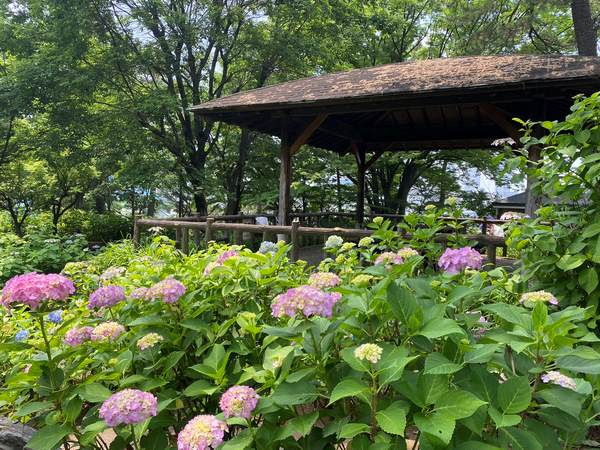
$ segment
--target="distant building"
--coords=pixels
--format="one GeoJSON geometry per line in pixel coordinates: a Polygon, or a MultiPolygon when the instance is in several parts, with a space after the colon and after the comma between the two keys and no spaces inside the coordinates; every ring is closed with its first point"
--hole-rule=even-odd
{"type": "Polygon", "coordinates": [[[500,218],[504,213],[509,212],[525,213],[526,197],[526,192],[522,192],[517,194],[500,199],[493,202],[492,205],[496,211],[496,217],[500,218]]]}

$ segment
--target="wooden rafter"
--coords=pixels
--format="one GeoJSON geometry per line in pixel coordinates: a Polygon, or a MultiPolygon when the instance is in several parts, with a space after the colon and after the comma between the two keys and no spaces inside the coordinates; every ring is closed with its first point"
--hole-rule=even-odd
{"type": "Polygon", "coordinates": [[[519,142],[521,135],[518,128],[503,109],[491,104],[481,104],[478,109],[484,115],[498,126],[510,137],[516,142],[519,142]]]}
{"type": "Polygon", "coordinates": [[[298,135],[290,146],[290,153],[293,157],[299,150],[322,124],[326,120],[328,116],[327,114],[319,114],[307,125],[302,132],[298,135]]]}

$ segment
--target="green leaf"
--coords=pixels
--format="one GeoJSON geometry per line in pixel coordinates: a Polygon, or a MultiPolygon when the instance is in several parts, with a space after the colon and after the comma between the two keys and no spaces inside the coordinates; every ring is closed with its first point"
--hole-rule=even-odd
{"type": "Polygon", "coordinates": [[[360,380],[353,378],[346,378],[336,385],[333,389],[330,398],[329,405],[343,398],[350,397],[358,397],[367,403],[369,402],[369,387],[360,380]]]}
{"type": "Polygon", "coordinates": [[[419,333],[419,334],[431,339],[435,339],[451,335],[464,335],[465,333],[463,329],[453,320],[446,318],[438,318],[433,319],[426,323],[419,333]]]}
{"type": "Polygon", "coordinates": [[[519,377],[514,377],[509,379],[498,387],[498,402],[504,413],[513,414],[524,411],[529,405],[531,401],[531,388],[527,377],[523,376],[519,377]]]}
{"type": "Polygon", "coordinates": [[[359,434],[364,433],[369,433],[370,429],[369,425],[361,423],[349,423],[342,426],[341,430],[338,436],[339,439],[351,439],[359,434]]]}
{"type": "Polygon", "coordinates": [[[408,408],[404,402],[399,401],[393,403],[387,408],[376,413],[376,419],[380,428],[387,433],[397,435],[404,436],[404,433],[406,425],[406,415],[408,408]]]}
{"type": "Polygon", "coordinates": [[[435,403],[444,393],[448,391],[448,377],[443,375],[434,375],[420,374],[417,384],[417,391],[424,405],[429,405],[435,403]]]}
{"type": "Polygon", "coordinates": [[[389,284],[387,291],[387,299],[393,314],[402,324],[408,324],[411,317],[417,310],[419,306],[415,297],[411,291],[404,287],[399,286],[397,283],[393,282],[389,284]]]}
{"type": "Polygon", "coordinates": [[[582,265],[586,260],[586,256],[581,254],[573,255],[566,254],[562,256],[558,262],[556,263],[557,267],[558,267],[564,271],[572,270],[582,265]]]}
{"type": "Polygon", "coordinates": [[[34,413],[41,411],[47,410],[52,408],[53,404],[50,402],[32,402],[24,405],[15,412],[14,417],[21,417],[28,416],[34,413]]]}
{"type": "Polygon", "coordinates": [[[36,432],[27,444],[27,448],[34,450],[45,450],[57,448],[62,440],[73,431],[71,428],[65,425],[57,424],[52,425],[48,425],[36,432]]]}
{"type": "Polygon", "coordinates": [[[164,316],[160,315],[151,315],[149,316],[143,316],[136,319],[126,324],[129,327],[133,327],[143,325],[149,326],[152,325],[165,325],[165,320],[164,316]]]}
{"type": "Polygon", "coordinates": [[[184,328],[191,329],[191,330],[199,332],[206,332],[210,330],[210,328],[208,324],[203,321],[199,319],[186,319],[178,323],[184,328]]]}
{"type": "Polygon", "coordinates": [[[548,316],[548,310],[546,305],[542,302],[537,302],[532,312],[532,324],[535,329],[540,329],[546,324],[548,316]]]}
{"type": "Polygon", "coordinates": [[[583,395],[568,389],[556,386],[551,386],[540,391],[536,394],[548,403],[576,418],[579,419],[583,404],[586,399],[587,398],[583,395]]]}
{"type": "Polygon", "coordinates": [[[91,383],[79,387],[77,391],[81,399],[94,403],[102,402],[112,395],[112,393],[109,389],[102,385],[98,383],[91,383]]]}
{"type": "Polygon", "coordinates": [[[418,357],[416,356],[408,357],[408,351],[405,347],[385,346],[380,360],[377,366],[378,368],[379,382],[381,386],[394,382],[401,378],[406,365],[418,357]]]}
{"type": "Polygon", "coordinates": [[[289,406],[309,403],[315,400],[318,397],[315,385],[307,381],[303,381],[295,383],[283,383],[277,387],[270,397],[273,402],[281,406],[289,406]]]}
{"type": "Polygon", "coordinates": [[[497,428],[509,427],[517,425],[521,422],[521,416],[514,414],[508,414],[502,413],[493,407],[490,406],[488,409],[488,413],[496,425],[497,428]]]}
{"type": "Polygon", "coordinates": [[[455,421],[452,419],[442,415],[435,413],[426,417],[418,412],[414,417],[415,424],[420,431],[425,434],[438,439],[445,444],[448,445],[453,436],[455,425],[455,421]]]}
{"type": "MultiPolygon", "coordinates": [[[[584,239],[587,239],[596,235],[600,234],[600,222],[596,222],[589,225],[584,228],[581,233],[580,237],[584,239]]],[[[596,155],[594,155],[600,158],[600,153],[596,155]]]]}
{"type": "Polygon", "coordinates": [[[197,380],[190,385],[183,391],[183,395],[190,397],[194,397],[204,395],[211,395],[218,391],[219,387],[213,384],[206,380],[197,380]]]}
{"type": "Polygon", "coordinates": [[[503,450],[503,449],[483,442],[475,441],[466,441],[468,442],[461,443],[457,448],[457,450],[503,450]]]}
{"type": "Polygon", "coordinates": [[[435,404],[435,412],[445,417],[457,420],[468,417],[475,413],[476,410],[487,403],[478,398],[474,395],[467,391],[457,390],[444,393],[435,404]]]}
{"type": "Polygon", "coordinates": [[[465,364],[476,364],[485,363],[491,360],[495,352],[499,349],[500,345],[498,344],[477,344],[473,346],[473,350],[471,350],[465,353],[463,358],[465,364]]]}
{"type": "Polygon", "coordinates": [[[581,287],[585,290],[587,294],[591,294],[597,287],[599,283],[598,274],[595,268],[588,268],[583,271],[579,273],[578,281],[581,287]]]}
{"type": "Polygon", "coordinates": [[[437,375],[444,374],[452,374],[462,369],[462,365],[454,363],[447,359],[443,354],[439,353],[432,353],[427,356],[425,363],[425,368],[424,373],[437,375]]]}
{"type": "Polygon", "coordinates": [[[499,431],[502,437],[510,446],[514,450],[543,450],[542,446],[532,434],[519,428],[511,427],[507,428],[501,428],[499,431]]]}
{"type": "Polygon", "coordinates": [[[575,372],[579,372],[589,374],[600,374],[600,354],[591,348],[589,347],[576,347],[578,348],[568,350],[556,359],[556,363],[559,368],[575,372]]]}
{"type": "Polygon", "coordinates": [[[248,430],[244,430],[231,439],[227,440],[223,445],[219,447],[219,450],[243,450],[251,446],[253,439],[252,433],[248,430]]]}
{"type": "Polygon", "coordinates": [[[481,308],[483,310],[491,313],[510,323],[519,325],[524,328],[528,327],[529,320],[527,317],[527,315],[523,309],[514,305],[503,303],[496,303],[494,304],[487,305],[481,308]]]}
{"type": "Polygon", "coordinates": [[[344,361],[353,369],[360,372],[367,372],[371,370],[371,365],[368,361],[364,360],[360,360],[354,356],[354,350],[358,347],[347,348],[343,349],[340,353],[344,361]]]}
{"type": "Polygon", "coordinates": [[[274,440],[283,440],[294,435],[303,437],[309,434],[314,424],[317,420],[319,416],[319,411],[314,411],[314,412],[296,417],[288,421],[279,432],[274,440]]]}

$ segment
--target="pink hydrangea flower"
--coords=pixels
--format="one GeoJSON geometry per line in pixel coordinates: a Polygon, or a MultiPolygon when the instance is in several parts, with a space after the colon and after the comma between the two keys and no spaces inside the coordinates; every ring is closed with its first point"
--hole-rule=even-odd
{"type": "Polygon", "coordinates": [[[483,255],[482,255],[474,249],[470,247],[465,247],[458,249],[447,248],[440,258],[438,262],[439,267],[449,274],[456,274],[468,268],[478,270],[482,267],[483,261],[483,255]]]}
{"type": "Polygon", "coordinates": [[[553,305],[558,305],[558,299],[552,294],[546,291],[541,290],[539,291],[530,292],[522,294],[519,300],[520,303],[527,307],[532,308],[539,302],[546,303],[553,305]]]}
{"type": "Polygon", "coordinates": [[[238,257],[239,253],[235,250],[227,250],[219,255],[216,261],[211,262],[205,267],[204,272],[204,276],[209,275],[212,270],[218,267],[223,266],[224,262],[232,258],[238,257]]]}
{"type": "Polygon", "coordinates": [[[145,295],[147,299],[160,299],[166,303],[174,303],[178,301],[180,297],[184,295],[186,291],[185,286],[177,280],[173,278],[167,278],[157,283],[148,289],[145,295]]]}
{"type": "Polygon", "coordinates": [[[157,398],[150,393],[134,389],[126,389],[113,395],[104,401],[99,411],[99,415],[111,428],[122,424],[137,424],[141,423],[157,414],[157,398]]]}
{"type": "Polygon", "coordinates": [[[385,252],[377,256],[375,261],[375,265],[379,265],[382,264],[387,266],[392,265],[403,264],[403,258],[398,253],[390,252],[385,252]]]}
{"type": "Polygon", "coordinates": [[[80,345],[87,341],[91,339],[91,335],[94,327],[86,326],[78,328],[77,327],[69,329],[65,335],[63,341],[66,345],[72,346],[72,347],[80,345]]]}
{"type": "Polygon", "coordinates": [[[293,317],[300,311],[307,317],[315,315],[326,317],[331,317],[333,312],[333,307],[341,299],[341,294],[337,293],[327,293],[313,286],[304,285],[296,288],[292,288],[276,297],[271,306],[273,317],[281,317],[285,315],[293,317]]]}
{"type": "Polygon", "coordinates": [[[314,286],[320,288],[328,288],[337,286],[341,283],[341,279],[335,273],[327,272],[318,272],[311,274],[308,281],[309,285],[314,286]]]}
{"type": "Polygon", "coordinates": [[[90,337],[92,341],[98,342],[103,341],[114,340],[118,338],[121,334],[125,332],[125,328],[121,324],[114,322],[105,322],[96,326],[92,331],[90,337]]]}
{"type": "Polygon", "coordinates": [[[0,296],[0,303],[8,308],[13,303],[21,303],[26,305],[35,311],[41,302],[50,300],[59,301],[64,301],[75,292],[75,287],[71,280],[59,274],[47,274],[30,273],[12,277],[5,285],[0,296]]]}
{"type": "Polygon", "coordinates": [[[200,450],[215,449],[223,442],[224,434],[228,429],[227,425],[212,415],[199,415],[188,422],[178,435],[177,445],[178,450],[200,450]]]}
{"type": "Polygon", "coordinates": [[[109,286],[100,287],[89,296],[88,307],[89,309],[106,307],[111,307],[126,299],[123,287],[113,285],[107,285],[109,286]]]}
{"type": "Polygon", "coordinates": [[[568,376],[564,375],[557,371],[550,371],[541,376],[541,380],[545,383],[551,383],[556,384],[565,388],[573,390],[576,390],[576,381],[568,376]]]}
{"type": "Polygon", "coordinates": [[[247,419],[249,420],[259,400],[259,396],[253,388],[246,386],[233,386],[223,394],[220,400],[220,407],[224,414],[225,418],[234,417],[239,417],[247,419]]]}

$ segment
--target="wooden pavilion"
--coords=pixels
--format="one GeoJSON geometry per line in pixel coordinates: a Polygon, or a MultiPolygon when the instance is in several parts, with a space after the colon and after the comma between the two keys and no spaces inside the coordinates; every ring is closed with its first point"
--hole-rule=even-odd
{"type": "MultiPolygon", "coordinates": [[[[357,225],[362,225],[364,219],[365,173],[384,152],[421,151],[492,148],[492,141],[509,137],[518,142],[520,135],[518,124],[512,121],[513,117],[535,120],[552,120],[564,118],[569,111],[573,96],[600,90],[600,58],[572,56],[486,56],[480,57],[446,58],[398,63],[306,78],[242,92],[194,106],[192,110],[207,120],[229,123],[279,137],[281,142],[281,159],[278,220],[281,225],[288,225],[291,204],[290,187],[292,175],[292,158],[305,144],[333,151],[339,154],[353,153],[357,162],[357,225]]],[[[526,212],[531,214],[536,208],[536,200],[528,192],[526,212]]],[[[533,148],[528,156],[534,162],[539,159],[539,149],[533,148]]]]}

